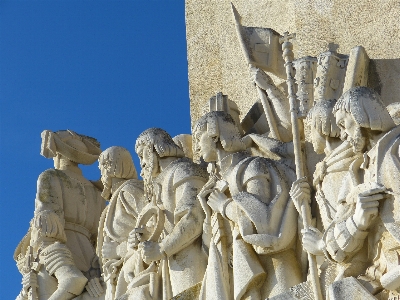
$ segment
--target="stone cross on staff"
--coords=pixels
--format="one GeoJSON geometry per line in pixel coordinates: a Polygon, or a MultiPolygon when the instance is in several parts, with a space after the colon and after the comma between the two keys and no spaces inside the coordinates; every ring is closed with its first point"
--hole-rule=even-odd
{"type": "MultiPolygon", "coordinates": [[[[292,75],[292,62],[294,58],[293,50],[293,46],[290,41],[295,38],[295,34],[290,34],[286,31],[279,41],[282,45],[283,54],[282,55],[285,62],[285,65],[287,76],[288,96],[289,100],[293,139],[297,181],[298,180],[304,178],[304,172],[302,158],[300,136],[298,121],[296,96],[294,86],[294,79],[292,75]]],[[[320,285],[316,260],[316,257],[310,253],[308,253],[309,268],[314,296],[315,300],[323,300],[320,285]]],[[[310,206],[303,202],[300,213],[302,217],[304,229],[310,227],[311,215],[311,211],[310,206]]]]}

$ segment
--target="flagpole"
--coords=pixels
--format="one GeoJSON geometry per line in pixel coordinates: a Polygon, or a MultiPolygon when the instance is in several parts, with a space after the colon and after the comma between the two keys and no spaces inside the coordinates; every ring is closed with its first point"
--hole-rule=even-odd
{"type": "MultiPolygon", "coordinates": [[[[292,62],[294,58],[293,50],[293,46],[290,40],[294,38],[296,34],[289,35],[289,33],[285,32],[283,37],[279,38],[282,44],[283,56],[285,63],[287,78],[288,94],[292,127],[296,172],[297,179],[300,179],[304,177],[304,173],[301,149],[300,133],[298,123],[296,96],[294,88],[294,79],[292,75],[292,62]]],[[[308,252],[309,271],[315,300],[323,300],[322,296],[317,265],[315,256],[308,252]]],[[[311,207],[304,202],[301,205],[301,214],[303,222],[303,226],[306,230],[310,226],[311,218],[311,207]]]]}
{"type": "MultiPolygon", "coordinates": [[[[260,98],[270,130],[271,137],[278,140],[281,140],[280,136],[275,119],[270,106],[267,96],[260,87],[256,85],[258,94],[260,98]]],[[[252,62],[248,53],[244,39],[240,22],[240,16],[237,11],[232,2],[231,4],[234,17],[236,30],[241,47],[245,56],[246,61],[249,67],[252,67],[252,62]]]]}

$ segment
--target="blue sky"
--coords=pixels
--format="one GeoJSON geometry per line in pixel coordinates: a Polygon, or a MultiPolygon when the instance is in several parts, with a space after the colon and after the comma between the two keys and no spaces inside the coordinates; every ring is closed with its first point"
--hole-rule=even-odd
{"type": "MultiPolygon", "coordinates": [[[[14,299],[21,287],[21,277],[13,260],[13,251],[26,232],[33,214],[37,178],[41,172],[53,166],[52,161],[40,156],[41,132],[46,129],[51,130],[69,129],[97,138],[104,149],[114,145],[122,146],[131,151],[137,169],[139,165],[133,148],[137,136],[148,127],[162,127],[173,136],[182,133],[190,133],[190,120],[186,49],[184,0],[76,1],[54,1],[0,1],[0,119],[1,183],[0,234],[1,242],[0,289],[3,299],[14,299]]],[[[100,175],[96,165],[82,168],[88,179],[97,179],[100,175]]]]}

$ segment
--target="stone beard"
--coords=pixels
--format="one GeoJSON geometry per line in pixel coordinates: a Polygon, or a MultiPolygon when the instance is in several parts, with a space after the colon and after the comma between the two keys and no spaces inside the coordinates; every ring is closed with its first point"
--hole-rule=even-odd
{"type": "MultiPolygon", "coordinates": [[[[94,300],[145,300],[208,299],[235,300],[365,299],[394,300],[400,298],[400,104],[393,103],[387,107],[376,90],[366,86],[375,82],[366,49],[360,46],[351,49],[349,54],[338,53],[334,43],[316,57],[294,57],[292,40],[294,35],[286,33],[282,36],[270,28],[242,26],[239,11],[231,4],[234,26],[223,28],[227,38],[218,41],[231,42],[231,31],[238,36],[238,48],[231,44],[224,46],[220,86],[232,94],[215,93],[207,103],[202,116],[194,115],[193,135],[181,134],[173,138],[162,128],[149,128],[138,136],[134,149],[140,160],[140,181],[129,150],[115,146],[102,151],[96,139],[67,130],[42,132],[41,155],[54,160],[54,169],[46,170],[38,177],[34,216],[28,232],[16,249],[14,257],[22,277],[22,289],[16,300],[94,300]],[[234,60],[227,52],[228,48],[242,49],[251,79],[240,85],[231,67],[234,60]],[[85,179],[78,165],[94,163],[98,159],[102,183],[85,179]],[[252,94],[261,99],[248,108],[252,94]],[[246,110],[240,112],[239,107],[230,97],[235,97],[246,110]]],[[[203,90],[191,89],[191,97],[202,99],[208,87],[203,90]]],[[[204,11],[186,14],[187,20],[203,17],[204,11]]],[[[207,35],[219,33],[207,19],[207,35]]],[[[188,40],[188,51],[204,49],[188,40]]],[[[211,66],[208,61],[201,60],[195,67],[211,66]]],[[[197,4],[187,0],[188,13],[197,4]]],[[[303,52],[304,42],[297,45],[299,54],[303,52]]],[[[216,7],[223,9],[226,3],[222,0],[216,7]]],[[[381,92],[388,97],[388,85],[381,92]]],[[[196,70],[190,60],[189,72],[196,70]]],[[[202,76],[192,76],[190,81],[196,81],[202,76]]]]}

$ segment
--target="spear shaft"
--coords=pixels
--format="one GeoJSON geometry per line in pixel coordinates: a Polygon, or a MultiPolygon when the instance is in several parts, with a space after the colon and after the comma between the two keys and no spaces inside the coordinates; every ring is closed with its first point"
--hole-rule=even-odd
{"type": "MultiPolygon", "coordinates": [[[[293,46],[290,40],[296,36],[294,35],[290,35],[286,31],[280,41],[282,44],[283,56],[285,63],[285,67],[287,76],[288,96],[290,107],[290,112],[292,127],[296,172],[297,179],[300,179],[304,177],[304,173],[301,149],[300,133],[298,124],[297,101],[294,86],[294,79],[292,75],[292,71],[293,67],[292,62],[294,58],[293,50],[293,46]]],[[[315,256],[308,252],[308,256],[309,268],[314,297],[317,300],[323,300],[320,285],[317,265],[315,256]]],[[[301,206],[301,214],[303,222],[303,226],[306,230],[310,226],[311,214],[310,206],[303,202],[301,206]]]]}

